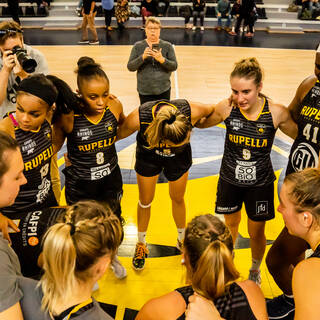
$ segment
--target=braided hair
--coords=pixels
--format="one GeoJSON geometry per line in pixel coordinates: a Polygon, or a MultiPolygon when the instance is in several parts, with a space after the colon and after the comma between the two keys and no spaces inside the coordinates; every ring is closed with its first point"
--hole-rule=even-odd
{"type": "Polygon", "coordinates": [[[225,224],[216,217],[210,214],[206,214],[194,218],[187,226],[185,235],[184,244],[185,252],[189,267],[188,274],[192,282],[193,289],[198,293],[208,299],[214,300],[225,293],[229,285],[240,276],[234,265],[232,253],[233,251],[233,244],[231,234],[225,224]]]}

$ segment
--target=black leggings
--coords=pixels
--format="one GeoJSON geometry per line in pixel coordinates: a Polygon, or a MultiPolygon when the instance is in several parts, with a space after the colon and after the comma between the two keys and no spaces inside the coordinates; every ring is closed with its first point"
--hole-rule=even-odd
{"type": "Polygon", "coordinates": [[[104,9],[105,22],[106,28],[110,26],[111,24],[112,17],[113,15],[114,9],[112,8],[113,9],[109,10],[104,9]]]}

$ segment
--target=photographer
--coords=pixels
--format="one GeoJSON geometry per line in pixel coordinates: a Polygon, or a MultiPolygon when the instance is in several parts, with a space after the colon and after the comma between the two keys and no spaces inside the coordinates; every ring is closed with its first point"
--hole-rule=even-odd
{"type": "Polygon", "coordinates": [[[48,64],[43,54],[37,50],[29,46],[24,44],[21,27],[16,22],[10,21],[5,21],[0,23],[0,49],[1,53],[0,62],[0,118],[1,120],[6,113],[15,109],[16,99],[16,89],[19,83],[31,73],[35,72],[38,73],[48,74],[48,64]],[[23,62],[24,67],[28,72],[23,69],[21,64],[23,62]],[[25,64],[30,67],[25,67],[25,64]]]}
{"type": "Polygon", "coordinates": [[[170,100],[171,86],[170,77],[172,72],[177,69],[177,62],[173,46],[168,42],[160,39],[161,23],[156,17],[149,17],[146,21],[145,31],[146,35],[146,39],[135,43],[132,49],[127,66],[128,70],[133,72],[137,70],[137,88],[140,99],[140,104],[150,101],[165,99],[170,100]]]}

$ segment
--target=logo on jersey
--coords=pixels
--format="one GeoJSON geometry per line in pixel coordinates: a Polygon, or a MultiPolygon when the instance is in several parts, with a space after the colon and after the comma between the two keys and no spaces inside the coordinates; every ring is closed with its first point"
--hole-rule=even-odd
{"type": "Polygon", "coordinates": [[[237,131],[241,129],[242,127],[243,129],[243,124],[240,119],[234,119],[230,121],[230,125],[232,126],[232,129],[237,131]]]}
{"type": "Polygon", "coordinates": [[[268,214],[268,202],[266,201],[256,201],[256,214],[259,215],[263,215],[268,214]]]}
{"type": "Polygon", "coordinates": [[[35,148],[37,144],[36,143],[33,139],[30,139],[26,141],[22,144],[21,149],[22,152],[26,152],[27,154],[28,155],[33,153],[35,148]]]}
{"type": "Polygon", "coordinates": [[[243,159],[246,160],[250,160],[251,156],[251,154],[250,150],[246,149],[243,149],[243,159]]]}
{"type": "Polygon", "coordinates": [[[46,128],[44,131],[44,135],[45,135],[47,139],[51,141],[51,135],[52,137],[51,133],[51,129],[50,128],[46,128]]]}
{"type": "Polygon", "coordinates": [[[237,159],[236,163],[237,163],[235,170],[235,179],[243,183],[244,184],[253,184],[256,180],[256,161],[250,162],[242,161],[238,161],[237,159]]]}
{"type": "Polygon", "coordinates": [[[317,87],[313,87],[311,91],[311,98],[318,97],[320,96],[320,89],[317,87]]]}
{"type": "Polygon", "coordinates": [[[93,135],[92,130],[91,130],[88,128],[82,128],[82,129],[80,128],[77,133],[77,137],[80,137],[82,141],[90,139],[88,138],[93,135]]]}
{"type": "Polygon", "coordinates": [[[318,167],[318,161],[319,161],[317,152],[316,152],[312,146],[307,143],[302,143],[297,146],[297,147],[292,154],[291,158],[291,162],[292,166],[295,171],[300,171],[308,167],[318,167]]]}
{"type": "Polygon", "coordinates": [[[256,129],[258,134],[262,134],[264,133],[266,129],[266,125],[261,123],[259,123],[256,125],[256,129]]]}
{"type": "Polygon", "coordinates": [[[105,123],[105,127],[107,131],[108,132],[112,132],[113,130],[113,125],[111,121],[109,121],[105,123]]]}

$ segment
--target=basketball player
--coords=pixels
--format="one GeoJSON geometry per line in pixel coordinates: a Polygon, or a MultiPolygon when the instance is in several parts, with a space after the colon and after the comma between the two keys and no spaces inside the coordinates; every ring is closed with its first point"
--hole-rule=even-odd
{"type": "MultiPolygon", "coordinates": [[[[309,167],[319,167],[320,132],[320,44],[316,53],[314,74],[305,79],[298,88],[295,96],[289,106],[289,109],[293,119],[298,124],[298,135],[293,144],[290,152],[286,175],[303,169],[309,167]]],[[[267,302],[268,312],[270,319],[282,319],[294,312],[294,301],[292,293],[292,275],[294,267],[298,262],[304,259],[304,252],[308,248],[308,244],[302,239],[294,236],[288,233],[288,229],[285,226],[269,251],[266,260],[268,268],[275,281],[284,294],[267,302]]]]}
{"type": "Polygon", "coordinates": [[[50,172],[51,158],[54,154],[52,140],[51,127],[47,119],[52,111],[53,106],[58,96],[58,92],[52,81],[42,74],[35,74],[21,81],[17,90],[17,101],[16,112],[11,114],[0,122],[0,129],[8,133],[18,141],[25,166],[24,173],[27,179],[28,183],[22,186],[14,204],[9,207],[2,208],[1,212],[12,219],[24,217],[27,212],[57,205],[57,201],[53,192],[50,172]]]}
{"type": "Polygon", "coordinates": [[[230,77],[230,81],[232,92],[231,97],[218,103],[212,115],[201,125],[206,128],[224,121],[227,128],[224,153],[220,171],[215,212],[224,215],[226,224],[230,229],[235,243],[238,233],[238,229],[241,218],[241,208],[244,201],[248,218],[248,230],[252,255],[252,265],[250,269],[249,278],[259,284],[261,283],[260,266],[265,252],[266,242],[264,230],[266,221],[274,218],[274,183],[275,177],[271,161],[270,154],[276,130],[279,128],[288,135],[295,139],[297,131],[296,125],[292,120],[288,111],[285,107],[272,101],[261,93],[262,87],[262,70],[256,58],[246,58],[236,63],[230,77]]]}
{"type": "Polygon", "coordinates": [[[138,217],[137,221],[138,227],[138,241],[133,260],[133,268],[136,270],[143,270],[145,263],[145,259],[148,255],[148,251],[146,243],[146,233],[150,217],[151,204],[153,200],[157,181],[160,173],[163,172],[169,182],[169,191],[172,202],[172,212],[178,233],[177,247],[180,251],[182,241],[184,237],[186,214],[184,198],[188,176],[188,171],[192,164],[191,146],[189,142],[192,128],[200,119],[209,116],[213,109],[213,105],[208,105],[192,103],[182,99],[177,100],[172,100],[154,101],[145,103],[131,113],[120,128],[118,134],[118,139],[124,138],[138,130],[137,138],[136,159],[135,168],[139,191],[139,199],[137,211],[138,217]]]}
{"type": "MultiPolygon", "coordinates": [[[[110,207],[113,212],[122,220],[120,203],[122,196],[122,178],[115,146],[118,125],[122,123],[125,119],[121,102],[110,94],[109,80],[101,66],[88,57],[83,57],[78,60],[77,80],[79,97],[78,110],[62,115],[54,124],[54,143],[60,148],[67,136],[68,158],[72,164],[64,169],[66,200],[69,205],[81,200],[95,200],[110,207]]],[[[126,277],[126,270],[116,257],[111,264],[118,279],[126,277]]]]}

